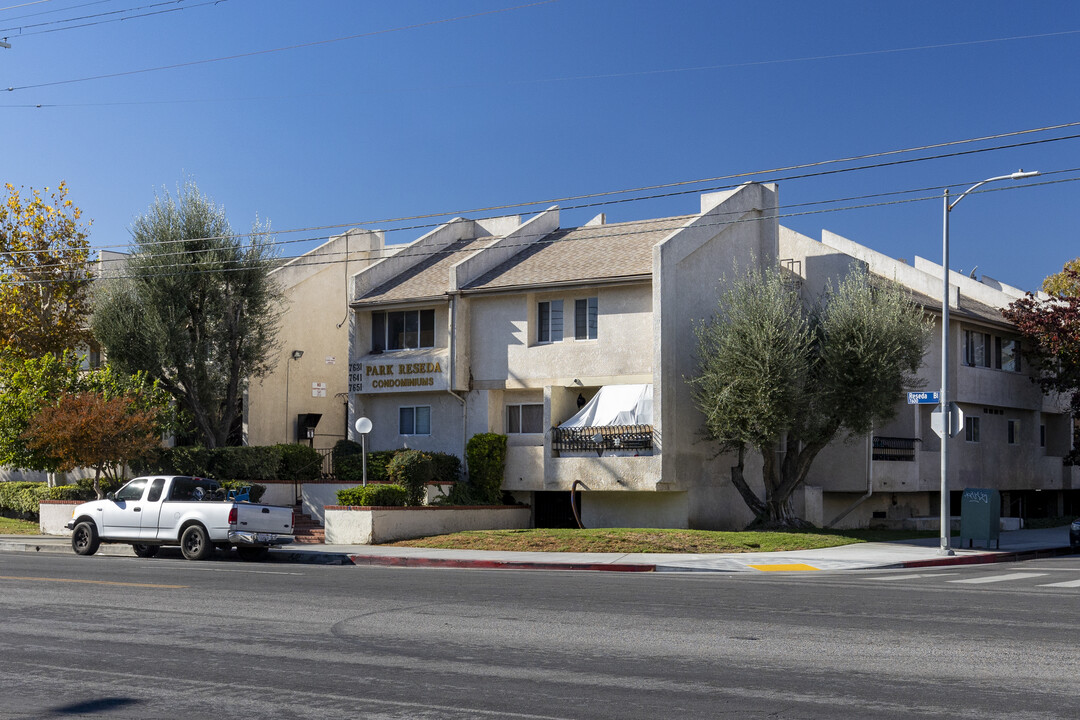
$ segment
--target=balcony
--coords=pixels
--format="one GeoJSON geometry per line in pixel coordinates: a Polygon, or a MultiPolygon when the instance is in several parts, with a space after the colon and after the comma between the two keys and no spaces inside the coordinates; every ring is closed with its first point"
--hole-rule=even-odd
{"type": "Polygon", "coordinates": [[[560,427],[552,428],[551,445],[553,453],[572,453],[595,452],[599,456],[605,453],[626,456],[652,455],[653,446],[653,427],[649,425],[625,425],[621,426],[607,426],[564,428],[560,427]]]}
{"type": "Polygon", "coordinates": [[[916,458],[916,443],[923,442],[918,438],[907,438],[874,436],[872,448],[872,460],[877,461],[910,462],[914,462],[916,458]]]}

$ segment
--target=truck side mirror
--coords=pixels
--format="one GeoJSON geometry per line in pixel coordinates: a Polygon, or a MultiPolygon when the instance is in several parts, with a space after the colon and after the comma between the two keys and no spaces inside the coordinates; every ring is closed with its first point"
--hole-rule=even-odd
{"type": "Polygon", "coordinates": [[[106,499],[113,501],[115,501],[116,497],[115,492],[110,492],[106,494],[106,499]]]}

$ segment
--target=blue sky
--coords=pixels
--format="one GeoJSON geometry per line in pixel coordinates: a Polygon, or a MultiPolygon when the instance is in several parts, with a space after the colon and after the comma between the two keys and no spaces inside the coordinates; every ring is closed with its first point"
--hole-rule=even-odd
{"type": "MultiPolygon", "coordinates": [[[[152,202],[156,191],[189,177],[226,209],[235,230],[245,230],[256,216],[272,220],[283,256],[299,255],[331,231],[286,232],[322,226],[403,228],[491,206],[534,202],[514,211],[527,214],[558,198],[744,174],[755,181],[939,154],[983,150],[953,157],[779,182],[782,224],[816,238],[826,228],[894,257],[941,259],[941,186],[960,191],[979,180],[1025,168],[1049,173],[1035,181],[997,184],[1001,191],[967,198],[952,214],[952,267],[1031,289],[1080,252],[1080,181],[1080,145],[1080,126],[797,171],[771,169],[1080,122],[1080,2],[1062,1],[745,2],[678,0],[560,0],[527,4],[520,0],[369,1],[347,0],[191,0],[168,4],[160,0],[0,0],[0,33],[13,47],[0,50],[0,94],[1,181],[38,188],[68,181],[71,197],[92,220],[93,247],[126,247],[131,221],[152,202]],[[87,27],[49,32],[64,25],[30,26],[85,15],[87,27]],[[88,78],[172,65],[183,67],[97,79],[88,78]],[[184,10],[115,22],[110,19],[179,8],[184,10]],[[444,213],[423,222],[388,219],[444,213]],[[1038,144],[997,150],[990,148],[1035,140],[1038,144]]],[[[563,203],[565,227],[606,211],[609,222],[696,212],[698,192],[735,182],[720,180],[563,203]],[[683,193],[604,205],[598,202],[683,193]]],[[[390,233],[394,241],[414,239],[425,227],[390,233]]]]}

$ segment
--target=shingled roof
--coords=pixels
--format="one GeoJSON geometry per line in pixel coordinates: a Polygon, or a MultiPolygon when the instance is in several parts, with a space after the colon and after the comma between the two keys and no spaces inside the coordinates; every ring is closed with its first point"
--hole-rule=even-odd
{"type": "MultiPolygon", "coordinates": [[[[422,251],[427,253],[418,263],[360,297],[356,302],[362,304],[380,304],[429,299],[443,296],[449,289],[449,272],[451,267],[475,252],[492,243],[495,239],[489,236],[475,239],[462,239],[450,244],[444,250],[422,251]]],[[[406,247],[394,259],[407,258],[409,251],[406,247]]]]}
{"type": "Polygon", "coordinates": [[[465,291],[479,291],[596,281],[637,276],[651,277],[653,263],[652,247],[694,216],[689,215],[648,220],[560,229],[528,245],[519,253],[464,286],[465,291]]]}

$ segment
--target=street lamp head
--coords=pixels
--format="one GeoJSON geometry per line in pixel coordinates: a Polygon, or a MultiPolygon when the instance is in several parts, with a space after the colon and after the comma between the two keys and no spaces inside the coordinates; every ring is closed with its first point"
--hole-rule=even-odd
{"type": "Polygon", "coordinates": [[[1012,173],[1009,177],[1012,179],[1020,179],[1032,177],[1040,175],[1040,171],[1025,171],[1021,169],[1016,172],[1012,173]]]}
{"type": "Polygon", "coordinates": [[[304,352],[303,350],[293,350],[291,354],[292,359],[299,360],[303,356],[304,352]]]}

